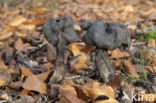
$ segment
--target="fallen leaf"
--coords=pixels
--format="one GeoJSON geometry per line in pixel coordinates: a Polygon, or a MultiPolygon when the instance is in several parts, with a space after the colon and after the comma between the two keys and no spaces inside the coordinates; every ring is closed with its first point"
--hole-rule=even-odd
{"type": "Polygon", "coordinates": [[[153,67],[149,66],[145,66],[144,68],[150,72],[156,75],[156,71],[153,67]]]}
{"type": "Polygon", "coordinates": [[[22,87],[22,81],[18,81],[16,82],[11,82],[9,85],[11,88],[18,89],[22,87]]]}
{"type": "Polygon", "coordinates": [[[156,48],[156,43],[155,39],[151,39],[149,40],[148,41],[147,47],[148,46],[149,47],[156,48]]]}
{"type": "Polygon", "coordinates": [[[18,15],[20,16],[16,16],[10,23],[11,26],[18,26],[27,20],[25,17],[18,15]]]}
{"type": "Polygon", "coordinates": [[[119,58],[115,63],[115,67],[118,68],[119,68],[122,62],[121,58],[120,60],[119,58]]]}
{"type": "Polygon", "coordinates": [[[124,11],[127,13],[134,12],[134,9],[132,5],[128,5],[124,7],[124,11]]]}
{"type": "Polygon", "coordinates": [[[155,54],[152,61],[152,67],[155,68],[156,68],[156,54],[155,54]]]}
{"type": "Polygon", "coordinates": [[[30,69],[23,66],[19,69],[21,69],[21,79],[22,81],[24,77],[27,76],[33,76],[34,74],[30,69]]]}
{"type": "Polygon", "coordinates": [[[70,68],[70,71],[77,74],[77,73],[81,73],[79,72],[87,67],[86,62],[88,59],[87,55],[84,53],[81,54],[81,55],[71,61],[70,66],[71,70],[70,68]]]}
{"type": "Polygon", "coordinates": [[[28,77],[25,81],[22,86],[23,88],[28,90],[32,90],[45,94],[47,93],[47,87],[45,83],[37,78],[36,76],[30,76],[32,77],[28,77]]]}
{"type": "Polygon", "coordinates": [[[56,55],[57,55],[55,48],[53,47],[54,46],[48,43],[46,44],[47,52],[47,57],[48,61],[52,61],[56,59],[56,55]]]}
{"type": "Polygon", "coordinates": [[[29,19],[28,23],[34,25],[38,27],[38,26],[42,26],[46,21],[45,19],[41,18],[34,18],[30,20],[29,19]]]}
{"type": "Polygon", "coordinates": [[[34,95],[33,94],[31,91],[24,89],[23,89],[21,95],[21,97],[30,95],[34,95]]]}
{"type": "Polygon", "coordinates": [[[101,84],[98,82],[92,80],[88,80],[88,83],[84,85],[80,86],[77,87],[81,88],[82,88],[82,89],[87,96],[89,96],[92,101],[92,103],[110,103],[108,102],[113,101],[113,103],[119,103],[114,99],[115,95],[114,91],[112,87],[108,86],[105,84],[101,84]],[[101,97],[106,97],[107,99],[102,100],[98,100],[98,99],[101,95],[101,97]]]}
{"type": "Polygon", "coordinates": [[[1,33],[0,37],[0,41],[9,39],[12,35],[13,37],[13,33],[11,32],[9,32],[2,35],[1,33]]]}
{"type": "Polygon", "coordinates": [[[74,27],[75,30],[81,31],[81,27],[80,26],[75,24],[74,27]]]}
{"type": "Polygon", "coordinates": [[[115,59],[124,58],[129,58],[130,56],[130,54],[124,51],[125,52],[122,52],[118,49],[115,50],[111,52],[109,50],[109,54],[111,54],[110,58],[117,58],[115,59]]]}
{"type": "Polygon", "coordinates": [[[35,12],[36,12],[36,13],[41,15],[44,14],[50,10],[49,8],[43,7],[41,8],[32,8],[31,10],[35,12]]]}
{"type": "Polygon", "coordinates": [[[47,79],[50,74],[51,72],[52,74],[52,70],[50,70],[48,71],[34,76],[36,77],[36,78],[43,82],[47,79]]]}
{"type": "Polygon", "coordinates": [[[82,53],[76,44],[77,43],[70,43],[72,44],[68,45],[68,47],[72,52],[74,56],[78,56],[78,55],[82,54],[82,53]]]}
{"type": "Polygon", "coordinates": [[[23,43],[21,38],[18,38],[15,43],[15,48],[20,51],[24,50],[23,49],[23,43]]]}
{"type": "Polygon", "coordinates": [[[138,77],[138,75],[135,70],[135,67],[130,60],[126,60],[124,63],[125,68],[126,70],[131,76],[138,77]]]}
{"type": "Polygon", "coordinates": [[[121,82],[118,75],[115,75],[113,80],[107,84],[113,88],[115,88],[119,89],[121,84],[121,82]]]}
{"type": "Polygon", "coordinates": [[[78,74],[79,73],[81,73],[79,72],[88,66],[84,63],[78,63],[76,64],[71,64],[70,67],[71,67],[70,72],[78,74]]]}
{"type": "Polygon", "coordinates": [[[32,24],[24,24],[23,26],[23,24],[19,26],[18,29],[23,30],[35,30],[36,26],[32,24]]]}
{"type": "Polygon", "coordinates": [[[0,72],[0,86],[4,86],[8,84],[10,82],[11,78],[11,77],[8,73],[4,72],[0,72]]]}
{"type": "Polygon", "coordinates": [[[56,103],[87,103],[83,101],[77,97],[77,94],[74,88],[75,87],[73,87],[67,83],[64,84],[60,87],[59,92],[58,98],[60,99],[59,102],[56,103]]]}
{"type": "Polygon", "coordinates": [[[29,36],[24,33],[18,32],[16,32],[16,34],[18,37],[23,39],[29,41],[31,40],[29,36]]]}
{"type": "Polygon", "coordinates": [[[55,65],[51,64],[51,62],[50,62],[43,64],[41,67],[41,72],[46,72],[50,70],[51,70],[51,68],[55,65]]]}
{"type": "Polygon", "coordinates": [[[7,69],[7,67],[1,59],[0,61],[0,72],[6,71],[7,69]]]}
{"type": "Polygon", "coordinates": [[[12,101],[11,95],[10,97],[9,95],[6,91],[0,90],[0,98],[1,100],[12,101]]]}

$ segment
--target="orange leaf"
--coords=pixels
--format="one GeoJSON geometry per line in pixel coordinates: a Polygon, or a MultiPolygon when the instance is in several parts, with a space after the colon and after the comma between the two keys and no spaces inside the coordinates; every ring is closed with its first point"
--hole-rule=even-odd
{"type": "Polygon", "coordinates": [[[44,82],[52,71],[51,70],[37,75],[35,75],[36,78],[43,82],[44,82]]]}
{"type": "Polygon", "coordinates": [[[155,39],[150,39],[148,42],[147,46],[150,47],[156,48],[156,43],[155,39]]]}
{"type": "Polygon", "coordinates": [[[76,73],[80,73],[81,70],[87,67],[88,66],[84,63],[79,63],[75,64],[71,64],[71,67],[70,72],[76,73]]]}
{"type": "Polygon", "coordinates": [[[6,33],[2,35],[0,35],[0,41],[5,40],[10,38],[13,34],[12,32],[7,32],[9,33],[6,33]]]}
{"type": "Polygon", "coordinates": [[[155,68],[156,68],[156,54],[155,54],[152,61],[152,67],[155,68]]]}
{"type": "Polygon", "coordinates": [[[21,95],[21,97],[29,95],[33,95],[34,94],[30,91],[25,89],[23,89],[21,95]]]}
{"type": "Polygon", "coordinates": [[[34,74],[30,69],[23,66],[19,69],[21,69],[21,72],[23,76],[33,76],[34,74]]]}
{"type": "Polygon", "coordinates": [[[44,14],[50,10],[49,8],[43,7],[41,8],[32,8],[31,10],[37,13],[38,14],[42,14],[40,15],[44,14]]]}
{"type": "Polygon", "coordinates": [[[36,26],[32,24],[27,24],[23,25],[23,24],[19,26],[18,29],[25,30],[35,30],[36,26]]]}
{"type": "Polygon", "coordinates": [[[46,94],[47,92],[47,87],[45,83],[41,81],[35,76],[31,76],[30,78],[29,76],[23,84],[22,87],[28,90],[32,90],[42,93],[46,94]]]}
{"type": "Polygon", "coordinates": [[[26,19],[26,18],[22,16],[16,16],[10,23],[11,26],[18,26],[27,20],[26,19]]]}
{"type": "Polygon", "coordinates": [[[82,53],[76,44],[77,43],[70,43],[72,44],[68,45],[69,49],[72,51],[74,56],[78,56],[78,55],[82,54],[82,53]]]}
{"type": "Polygon", "coordinates": [[[91,98],[92,102],[93,103],[95,103],[95,101],[98,97],[103,96],[109,98],[105,100],[98,101],[98,103],[109,103],[109,101],[113,101],[113,103],[119,103],[114,99],[115,95],[114,91],[112,87],[108,86],[105,84],[100,84],[100,83],[89,79],[87,84],[80,86],[77,87],[81,88],[82,88],[82,89],[87,96],[91,98]]]}
{"type": "Polygon", "coordinates": [[[69,84],[67,83],[66,85],[66,81],[60,88],[59,90],[59,94],[58,98],[60,99],[58,103],[87,103],[83,101],[77,97],[77,94],[74,88],[75,87],[73,87],[69,84]]]}
{"type": "Polygon", "coordinates": [[[130,60],[126,60],[124,63],[124,64],[126,68],[125,68],[127,72],[131,75],[135,77],[137,76],[138,78],[137,72],[136,74],[135,68],[131,61],[130,60]]]}
{"type": "Polygon", "coordinates": [[[112,52],[110,58],[117,58],[115,59],[122,58],[129,58],[130,56],[130,54],[126,52],[122,52],[118,49],[117,49],[113,51],[112,52]]]}
{"type": "Polygon", "coordinates": [[[34,18],[36,19],[32,19],[27,23],[35,25],[36,26],[41,26],[47,21],[45,19],[41,18],[34,18]]]}
{"type": "Polygon", "coordinates": [[[21,38],[18,38],[15,43],[15,48],[20,51],[23,50],[23,43],[21,38]]]}

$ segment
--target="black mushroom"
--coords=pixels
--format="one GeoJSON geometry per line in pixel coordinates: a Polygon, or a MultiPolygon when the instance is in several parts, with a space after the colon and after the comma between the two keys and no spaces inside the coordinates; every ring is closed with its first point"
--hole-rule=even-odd
{"type": "Polygon", "coordinates": [[[61,81],[63,79],[64,75],[65,64],[64,61],[64,52],[66,49],[66,45],[70,43],[78,41],[78,37],[74,30],[73,24],[74,26],[74,21],[72,17],[70,16],[64,16],[66,17],[53,18],[49,18],[45,24],[44,24],[43,28],[43,32],[48,42],[52,44],[56,49],[57,56],[55,61],[54,59],[55,68],[54,72],[50,80],[51,83],[57,83],[61,81]]]}
{"type": "Polygon", "coordinates": [[[103,81],[104,82],[106,83],[112,80],[114,76],[115,72],[115,69],[113,65],[111,64],[107,50],[113,50],[117,48],[119,48],[122,50],[128,50],[130,46],[131,43],[129,30],[127,28],[124,24],[116,22],[112,23],[104,23],[100,21],[97,21],[89,20],[85,22],[81,25],[81,27],[82,29],[87,31],[84,35],[84,41],[89,45],[96,46],[96,52],[95,63],[98,70],[103,81]]]}

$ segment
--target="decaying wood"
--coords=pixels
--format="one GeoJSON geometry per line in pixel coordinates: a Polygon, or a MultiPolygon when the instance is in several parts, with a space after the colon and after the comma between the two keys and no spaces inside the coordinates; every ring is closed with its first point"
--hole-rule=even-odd
{"type": "Polygon", "coordinates": [[[107,51],[103,50],[97,50],[97,55],[95,59],[97,60],[95,60],[96,66],[97,68],[104,83],[105,82],[106,83],[113,79],[115,71],[115,69],[110,62],[109,57],[107,51]]]}

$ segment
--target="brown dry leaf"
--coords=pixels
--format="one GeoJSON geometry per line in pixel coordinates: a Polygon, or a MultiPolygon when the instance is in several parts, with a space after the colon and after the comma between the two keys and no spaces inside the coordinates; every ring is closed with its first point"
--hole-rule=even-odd
{"type": "Polygon", "coordinates": [[[87,67],[86,62],[88,59],[87,55],[84,53],[82,53],[82,54],[73,60],[71,62],[70,68],[71,67],[70,71],[74,73],[81,73],[79,72],[87,67]]]}
{"type": "Polygon", "coordinates": [[[31,40],[29,36],[24,33],[18,32],[16,32],[16,35],[21,38],[25,40],[30,41],[31,40]]]}
{"type": "Polygon", "coordinates": [[[119,58],[115,63],[115,67],[118,68],[119,68],[122,62],[121,58],[120,60],[119,58]]]}
{"type": "Polygon", "coordinates": [[[0,61],[0,72],[6,71],[7,69],[7,67],[1,59],[0,61]]]}
{"type": "Polygon", "coordinates": [[[33,24],[27,24],[23,25],[23,24],[19,26],[18,29],[25,30],[35,30],[36,28],[37,27],[33,24]]]}
{"type": "Polygon", "coordinates": [[[25,89],[23,89],[21,93],[21,97],[29,95],[33,95],[34,94],[30,91],[25,89]]]}
{"type": "Polygon", "coordinates": [[[8,73],[4,72],[0,72],[0,86],[2,86],[7,85],[10,81],[11,77],[8,73]]]}
{"type": "Polygon", "coordinates": [[[16,16],[10,23],[11,26],[18,26],[23,23],[27,20],[25,17],[18,15],[20,16],[16,16]]]}
{"type": "Polygon", "coordinates": [[[44,14],[50,10],[50,8],[43,7],[41,8],[32,8],[31,10],[37,13],[38,14],[42,15],[43,14],[44,14]]]}
{"type": "Polygon", "coordinates": [[[51,62],[50,62],[43,64],[41,67],[41,72],[46,72],[50,70],[51,70],[51,68],[55,65],[51,64],[51,62]]]}
{"type": "Polygon", "coordinates": [[[13,33],[11,32],[7,32],[9,33],[1,34],[0,37],[0,41],[8,39],[12,36],[13,36],[13,33]]]}
{"type": "Polygon", "coordinates": [[[70,68],[71,66],[70,72],[78,74],[79,73],[81,73],[79,72],[88,66],[84,63],[78,63],[76,64],[71,64],[70,68]]]}
{"type": "Polygon", "coordinates": [[[18,81],[16,82],[12,82],[8,85],[12,88],[18,89],[22,87],[22,81],[18,81]]]}
{"type": "Polygon", "coordinates": [[[85,85],[79,86],[81,89],[82,87],[82,89],[86,95],[90,97],[92,101],[92,103],[96,103],[94,102],[99,103],[109,103],[111,101],[113,103],[119,103],[114,99],[115,95],[114,91],[112,87],[108,86],[105,84],[101,84],[98,82],[92,80],[88,80],[88,83],[85,85]],[[100,100],[96,102],[96,100],[99,96],[100,98],[100,96],[109,98],[105,100],[100,100]]]}
{"type": "Polygon", "coordinates": [[[81,31],[81,27],[80,26],[75,24],[74,27],[75,30],[81,31]]]}
{"type": "Polygon", "coordinates": [[[124,11],[127,13],[134,12],[134,7],[131,5],[126,5],[128,6],[124,6],[124,11]]]}
{"type": "Polygon", "coordinates": [[[118,75],[115,75],[114,79],[110,82],[107,84],[113,88],[115,88],[119,89],[120,87],[121,82],[118,75]]]}
{"type": "Polygon", "coordinates": [[[72,43],[68,45],[68,47],[72,52],[74,56],[77,56],[82,54],[82,53],[78,47],[76,43],[72,43]]]}
{"type": "Polygon", "coordinates": [[[15,48],[20,51],[24,50],[23,49],[23,43],[21,38],[18,38],[15,43],[15,48]]]}
{"type": "Polygon", "coordinates": [[[73,87],[69,84],[68,83],[64,83],[60,88],[59,90],[59,94],[58,98],[60,99],[59,102],[56,103],[87,103],[83,101],[77,97],[77,94],[74,88],[75,87],[73,87]]]}
{"type": "Polygon", "coordinates": [[[147,46],[149,47],[156,48],[156,43],[155,39],[150,39],[148,42],[147,46]]]}
{"type": "Polygon", "coordinates": [[[28,21],[29,24],[32,24],[38,27],[38,26],[42,26],[46,21],[45,19],[41,18],[35,18],[28,21]]]}
{"type": "Polygon", "coordinates": [[[18,38],[15,42],[15,48],[19,51],[17,52],[22,51],[28,51],[26,50],[37,48],[35,47],[30,45],[29,43],[23,44],[23,42],[21,38],[18,38]]]}
{"type": "Polygon", "coordinates": [[[156,54],[155,54],[152,61],[152,67],[155,68],[156,68],[156,54]]]}
{"type": "Polygon", "coordinates": [[[22,86],[24,89],[37,91],[38,92],[46,94],[47,92],[47,87],[45,83],[37,78],[36,76],[30,76],[32,77],[28,77],[25,82],[24,82],[22,86]]]}
{"type": "Polygon", "coordinates": [[[111,51],[113,52],[109,51],[109,54],[111,54],[110,58],[117,58],[115,59],[124,58],[129,58],[130,56],[130,54],[124,51],[125,52],[122,52],[118,49],[115,50],[111,51]]]}
{"type": "Polygon", "coordinates": [[[22,81],[24,77],[27,76],[33,76],[34,74],[30,69],[23,66],[19,69],[21,69],[21,79],[22,81]]]}
{"type": "Polygon", "coordinates": [[[52,61],[56,59],[56,55],[57,55],[55,48],[53,47],[54,46],[49,43],[46,44],[47,52],[47,57],[48,61],[52,61]]]}
{"type": "Polygon", "coordinates": [[[140,76],[136,73],[135,68],[135,67],[130,60],[126,60],[124,63],[125,68],[128,73],[132,76],[136,77],[140,76]]]}
{"type": "Polygon", "coordinates": [[[52,71],[53,70],[50,70],[48,71],[34,76],[37,78],[41,81],[44,82],[48,77],[52,71]]]}
{"type": "Polygon", "coordinates": [[[150,72],[156,75],[156,70],[150,66],[145,66],[144,68],[150,72]]]}

